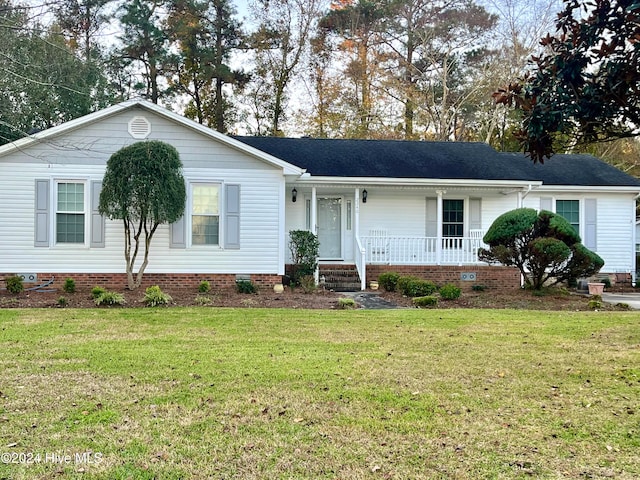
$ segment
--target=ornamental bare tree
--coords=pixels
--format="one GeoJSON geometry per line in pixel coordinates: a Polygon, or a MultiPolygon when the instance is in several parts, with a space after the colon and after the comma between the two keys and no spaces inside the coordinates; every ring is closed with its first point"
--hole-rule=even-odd
{"type": "Polygon", "coordinates": [[[151,240],[159,225],[174,222],[182,216],[185,206],[186,192],[181,163],[177,150],[171,145],[158,141],[137,142],[114,153],[108,161],[99,203],[99,212],[111,218],[122,219],[124,225],[126,269],[129,289],[133,290],[141,285],[143,274],[147,266],[151,240]],[[134,277],[135,262],[142,242],[144,242],[144,258],[134,277]]]}

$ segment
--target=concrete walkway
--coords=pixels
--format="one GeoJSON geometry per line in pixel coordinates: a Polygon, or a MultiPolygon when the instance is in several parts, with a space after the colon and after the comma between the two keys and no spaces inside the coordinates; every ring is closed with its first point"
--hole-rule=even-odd
{"type": "Polygon", "coordinates": [[[604,292],[602,295],[602,301],[613,304],[622,303],[629,304],[630,308],[640,310],[640,293],[633,292],[625,293],[627,292],[621,293],[617,292],[613,293],[604,292]]]}
{"type": "Polygon", "coordinates": [[[393,309],[400,308],[395,304],[387,301],[381,297],[379,293],[365,292],[358,291],[360,292],[339,292],[343,295],[350,297],[364,309],[393,309]]]}

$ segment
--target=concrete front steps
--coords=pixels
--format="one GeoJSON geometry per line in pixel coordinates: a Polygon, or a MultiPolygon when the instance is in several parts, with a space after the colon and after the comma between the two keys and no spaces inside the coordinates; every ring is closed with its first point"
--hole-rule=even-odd
{"type": "Polygon", "coordinates": [[[332,290],[338,292],[356,292],[361,290],[361,282],[357,271],[355,265],[324,265],[320,264],[319,270],[320,286],[328,290],[332,290]]]}

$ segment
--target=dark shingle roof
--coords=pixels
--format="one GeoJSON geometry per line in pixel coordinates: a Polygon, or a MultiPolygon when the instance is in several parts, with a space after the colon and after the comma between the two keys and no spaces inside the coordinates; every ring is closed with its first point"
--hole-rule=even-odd
{"type": "Polygon", "coordinates": [[[556,155],[542,165],[534,165],[528,157],[519,153],[499,153],[487,144],[472,142],[423,142],[409,141],[258,137],[233,137],[238,140],[273,156],[304,169],[313,176],[392,178],[403,179],[446,179],[540,181],[547,185],[602,186],[640,186],[640,180],[630,176],[590,155],[556,155]]]}

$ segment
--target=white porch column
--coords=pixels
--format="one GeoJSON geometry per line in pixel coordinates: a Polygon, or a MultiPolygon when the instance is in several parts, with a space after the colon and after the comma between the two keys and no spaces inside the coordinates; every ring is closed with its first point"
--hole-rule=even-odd
{"type": "Polygon", "coordinates": [[[523,207],[523,193],[522,191],[518,191],[517,194],[517,207],[518,209],[523,207]]]}
{"type": "Polygon", "coordinates": [[[311,209],[311,216],[310,220],[311,224],[311,232],[315,235],[317,235],[317,188],[312,186],[311,209]]]}
{"type": "Polygon", "coordinates": [[[354,197],[354,232],[356,237],[360,237],[360,220],[359,216],[360,210],[360,189],[356,187],[354,197]]]}
{"type": "Polygon", "coordinates": [[[437,195],[437,229],[436,252],[436,264],[441,266],[442,260],[442,251],[443,229],[443,196],[446,192],[442,190],[436,191],[437,195]]]}

